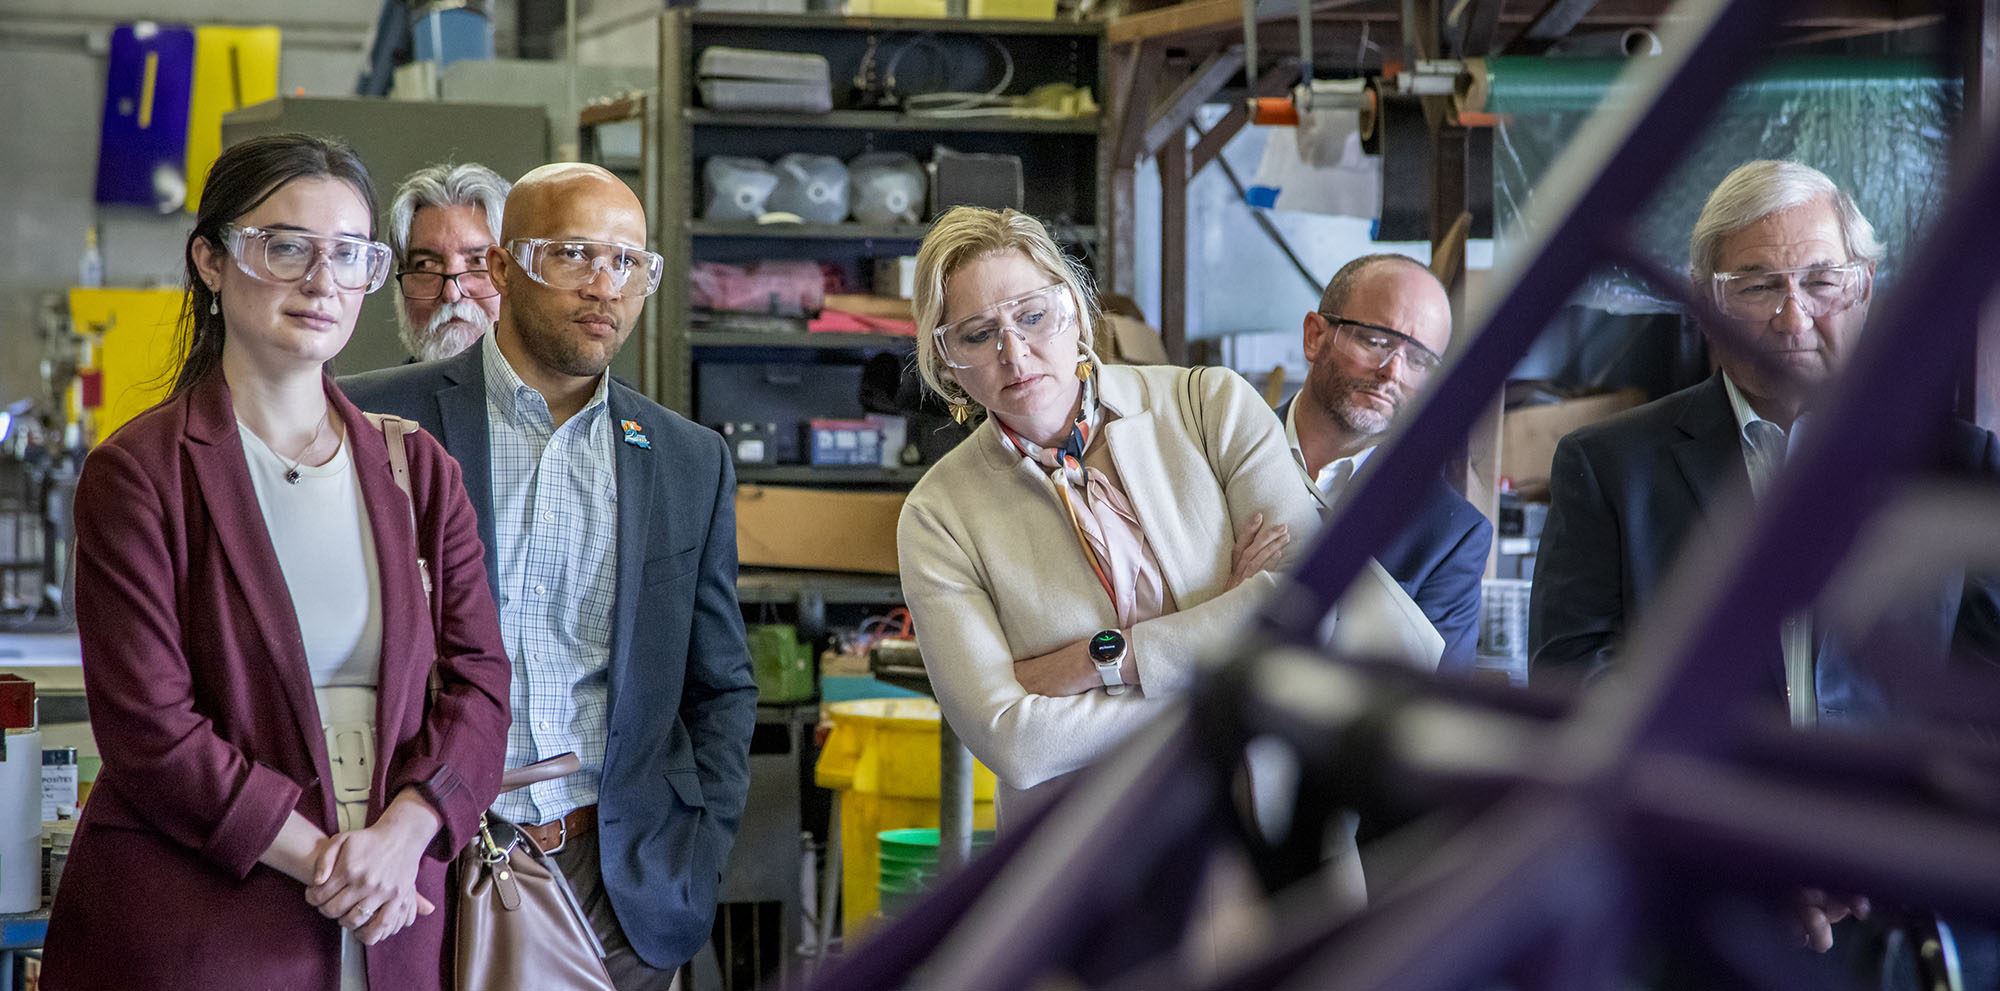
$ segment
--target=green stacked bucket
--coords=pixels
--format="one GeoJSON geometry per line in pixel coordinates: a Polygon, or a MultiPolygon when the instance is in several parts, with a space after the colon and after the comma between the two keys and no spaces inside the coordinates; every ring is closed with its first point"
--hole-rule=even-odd
{"type": "MultiPolygon", "coordinates": [[[[939,873],[939,830],[934,828],[908,828],[881,831],[878,835],[879,847],[879,909],[883,916],[892,918],[918,899],[939,873]]],[[[993,841],[993,831],[975,831],[972,843],[972,852],[975,857],[993,841]]]]}

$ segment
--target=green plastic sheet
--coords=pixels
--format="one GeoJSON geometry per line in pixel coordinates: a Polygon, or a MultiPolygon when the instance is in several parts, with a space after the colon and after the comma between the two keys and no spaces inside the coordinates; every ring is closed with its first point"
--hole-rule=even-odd
{"type": "MultiPolygon", "coordinates": [[[[1944,194],[1951,125],[1960,111],[1958,81],[1936,77],[1934,63],[1909,59],[1816,56],[1775,60],[1735,91],[1673,176],[1644,207],[1634,233],[1636,247],[1673,272],[1687,271],[1689,231],[1710,191],[1733,167],[1758,158],[1792,159],[1819,168],[1852,195],[1888,249],[1877,284],[1890,285],[1904,249],[1918,239],[1944,194]]],[[[1493,141],[1497,252],[1508,252],[1524,240],[1516,221],[1537,193],[1537,183],[1589,114],[1602,105],[1614,105],[1629,92],[1616,81],[1626,59],[1510,58],[1489,59],[1490,111],[1503,115],[1493,141]]],[[[1616,313],[1669,312],[1679,306],[1657,288],[1628,272],[1607,265],[1580,289],[1573,302],[1616,313]]]]}

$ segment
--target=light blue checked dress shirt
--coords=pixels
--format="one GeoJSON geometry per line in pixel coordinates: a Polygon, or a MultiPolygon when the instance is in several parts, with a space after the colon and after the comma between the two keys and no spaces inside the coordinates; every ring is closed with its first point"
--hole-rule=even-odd
{"type": "Polygon", "coordinates": [[[601,377],[596,393],[582,411],[557,428],[543,395],[520,380],[488,333],[482,343],[489,423],[499,611],[503,640],[513,668],[507,767],[515,767],[573,750],[582,762],[581,772],[501,795],[493,809],[511,820],[537,825],[596,802],[608,728],[607,675],[617,561],[617,480],[608,402],[608,376],[601,377]]]}

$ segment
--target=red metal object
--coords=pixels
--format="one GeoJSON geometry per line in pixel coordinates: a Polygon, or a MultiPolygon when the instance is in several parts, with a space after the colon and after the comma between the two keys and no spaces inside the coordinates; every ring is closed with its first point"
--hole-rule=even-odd
{"type": "Polygon", "coordinates": [[[12,674],[0,674],[0,730],[16,728],[32,728],[35,724],[34,704],[35,690],[33,682],[12,674]]]}

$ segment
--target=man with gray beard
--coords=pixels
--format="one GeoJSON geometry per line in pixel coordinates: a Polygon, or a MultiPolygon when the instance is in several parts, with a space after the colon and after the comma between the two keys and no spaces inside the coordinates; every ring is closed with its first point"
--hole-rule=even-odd
{"type": "Polygon", "coordinates": [[[399,336],[412,361],[433,361],[457,355],[491,330],[499,310],[499,292],[486,273],[486,251],[497,243],[510,183],[484,165],[443,163],[422,169],[406,178],[395,194],[390,211],[390,240],[397,262],[399,336]]]}

